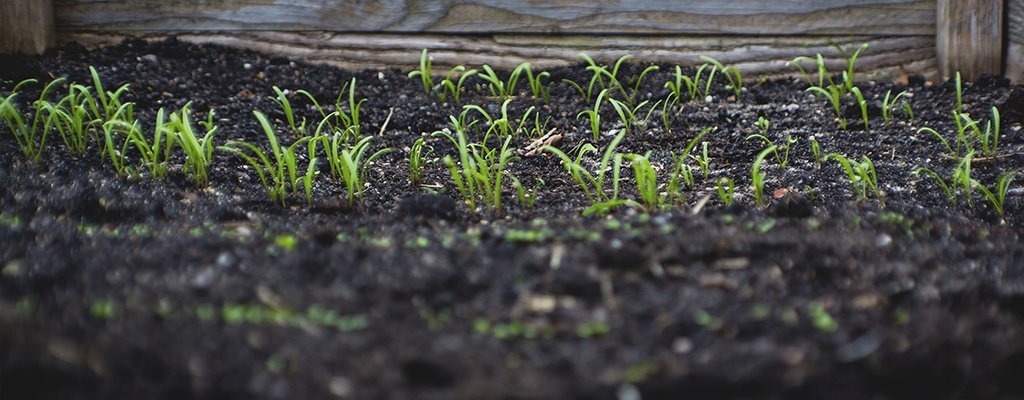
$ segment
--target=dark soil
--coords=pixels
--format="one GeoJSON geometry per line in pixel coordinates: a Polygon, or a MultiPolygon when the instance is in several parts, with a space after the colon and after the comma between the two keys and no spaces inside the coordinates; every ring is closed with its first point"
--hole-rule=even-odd
{"type": "MultiPolygon", "coordinates": [[[[986,119],[992,105],[1004,112],[998,158],[975,161],[972,177],[990,187],[1004,171],[1019,173],[1005,204],[1005,221],[978,195],[953,207],[932,179],[910,175],[916,166],[929,166],[945,175],[955,166],[937,141],[916,129],[927,126],[949,135],[955,85],[910,77],[908,85],[858,81],[870,103],[872,128],[866,132],[855,109],[847,104],[851,130],[839,130],[826,101],[808,95],[801,80],[748,81],[748,89],[737,101],[722,84],[710,102],[685,102],[673,113],[667,133],[658,114],[623,141],[621,152],[652,153],[652,162],[666,174],[672,159],[701,128],[718,127],[707,136],[711,165],[677,209],[654,212],[624,206],[604,217],[580,217],[589,204],[553,155],[516,159],[508,170],[538,194],[534,209],[523,209],[507,185],[503,212],[467,209],[440,161],[428,165],[422,185],[410,185],[405,157],[415,138],[425,137],[437,157],[454,153],[448,140],[428,134],[444,127],[461,104],[441,104],[405,75],[411,68],[351,72],[226,48],[167,42],[132,42],[91,52],[70,44],[38,57],[1,56],[0,93],[27,77],[89,82],[88,66],[95,66],[109,88],[127,82],[140,119],[148,130],[158,107],[177,108],[191,100],[198,116],[214,108],[220,129],[216,140],[242,139],[264,143],[252,110],[263,110],[287,133],[272,87],[307,90],[323,102],[332,104],[341,86],[355,76],[363,106],[363,131],[377,133],[392,108],[394,116],[372,146],[396,149],[374,163],[363,203],[352,209],[343,202],[344,188],[323,169],[311,207],[297,194],[285,208],[271,204],[252,169],[227,153],[215,152],[210,187],[196,189],[177,165],[167,180],[118,177],[94,144],[85,157],[70,156],[57,136],[38,165],[25,159],[7,128],[0,130],[0,394],[3,399],[176,399],[431,398],[644,399],[679,398],[1024,399],[1024,203],[1019,184],[1024,181],[1024,88],[993,77],[965,85],[964,108],[976,119],[986,119]],[[750,186],[750,166],[763,144],[744,140],[760,115],[771,120],[770,138],[798,135],[787,169],[766,160],[768,207],[755,207],[750,186]],[[813,134],[824,151],[873,159],[885,201],[856,199],[838,162],[816,163],[808,147],[813,134]],[[912,92],[913,123],[899,112],[891,128],[883,128],[880,101],[887,90],[912,92]],[[736,180],[737,204],[725,207],[714,193],[720,176],[736,180]]],[[[561,79],[588,80],[582,65],[553,70],[549,105],[523,91],[509,109],[515,117],[534,104],[564,137],[559,147],[566,151],[585,141],[604,149],[611,137],[594,142],[587,120],[575,115],[590,106],[561,79]]],[[[641,98],[663,99],[670,68],[665,65],[641,86],[641,98]]],[[[461,101],[496,110],[501,101],[471,87],[461,101]]],[[[623,197],[636,198],[631,167],[623,168],[623,197]]],[[[603,106],[603,129],[621,128],[610,105],[603,106]]],[[[297,114],[311,119],[317,114],[296,96],[297,114]]],[[[530,140],[520,136],[512,146],[523,148],[530,140]]],[[[639,72],[641,65],[629,65],[623,75],[639,72]]]]}

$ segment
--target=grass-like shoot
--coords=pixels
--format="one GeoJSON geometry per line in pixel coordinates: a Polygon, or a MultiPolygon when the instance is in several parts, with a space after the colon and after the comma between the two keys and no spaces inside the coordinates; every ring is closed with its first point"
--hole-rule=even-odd
{"type": "Polygon", "coordinates": [[[425,138],[418,138],[410,148],[409,155],[407,159],[409,166],[409,174],[410,184],[415,185],[419,183],[423,177],[423,169],[430,160],[427,157],[433,152],[433,148],[425,145],[425,138]],[[427,148],[426,152],[424,152],[424,148],[427,148]]]}
{"type": "MultiPolygon", "coordinates": [[[[888,90],[883,99],[882,116],[886,128],[890,127],[892,116],[896,109],[897,105],[903,97],[908,95],[908,91],[904,90],[892,97],[892,90],[888,90]]],[[[907,111],[910,107],[909,102],[903,99],[903,109],[910,119],[912,119],[913,115],[912,111],[907,111]]]]}
{"type": "Polygon", "coordinates": [[[732,205],[735,194],[735,183],[730,177],[721,177],[717,182],[716,192],[722,204],[728,207],[732,205]]]}
{"type": "Polygon", "coordinates": [[[419,78],[427,95],[430,95],[434,87],[434,83],[432,77],[432,61],[429,56],[428,49],[423,49],[421,53],[419,64],[419,69],[409,72],[407,76],[412,79],[419,78]]]}
{"type": "Polygon", "coordinates": [[[580,147],[574,158],[554,147],[546,146],[543,150],[555,154],[560,160],[573,181],[580,187],[588,201],[594,204],[617,199],[619,179],[621,171],[621,166],[623,158],[621,154],[616,153],[616,148],[625,136],[625,132],[620,132],[606,147],[597,169],[594,173],[583,166],[583,158],[589,154],[598,152],[597,148],[588,143],[580,147]],[[606,175],[611,164],[613,190],[609,195],[605,189],[606,175]]]}
{"type": "Polygon", "coordinates": [[[849,181],[852,188],[858,199],[863,200],[867,199],[869,191],[884,205],[884,199],[879,187],[876,173],[873,162],[866,156],[862,156],[860,161],[850,160],[838,153],[829,153],[825,159],[833,159],[840,163],[849,181]]]}
{"type": "Polygon", "coordinates": [[[705,63],[698,67],[692,77],[683,74],[680,66],[676,66],[673,79],[663,84],[677,100],[683,99],[683,89],[685,89],[686,98],[693,102],[696,98],[707,99],[710,93],[710,89],[716,74],[719,70],[717,66],[710,65],[705,63]],[[709,67],[712,67],[705,77],[704,73],[709,67]]]}
{"type": "Polygon", "coordinates": [[[458,65],[449,70],[441,84],[441,90],[438,94],[439,101],[445,102],[450,95],[456,103],[460,102],[462,90],[465,84],[469,78],[475,76],[478,72],[474,69],[466,69],[463,65],[458,65]]]}
{"type": "Polygon", "coordinates": [[[773,149],[772,151],[779,165],[783,169],[787,168],[790,150],[794,144],[798,142],[798,137],[787,134],[786,140],[780,145],[774,143],[764,135],[758,134],[753,134],[746,137],[745,140],[758,139],[762,141],[769,148],[773,149]],[[782,155],[780,155],[778,150],[781,145],[783,149],[782,155]]]}
{"type": "Polygon", "coordinates": [[[474,210],[481,204],[496,212],[500,212],[502,208],[502,184],[508,163],[514,159],[515,150],[509,146],[513,137],[507,135],[500,148],[489,148],[485,143],[468,143],[464,131],[456,130],[454,135],[444,131],[438,131],[433,134],[446,137],[453,143],[458,154],[458,162],[450,156],[446,156],[441,160],[448,168],[450,175],[458,190],[468,206],[474,210]]]}
{"type": "Polygon", "coordinates": [[[1005,222],[1004,208],[1006,195],[1009,189],[1009,186],[1012,181],[1014,176],[1014,172],[1007,172],[1000,177],[996,184],[991,190],[986,186],[975,180],[971,180],[973,187],[977,189],[989,203],[999,216],[1002,221],[1005,222]]]}
{"type": "Polygon", "coordinates": [[[354,144],[341,144],[332,138],[323,135],[320,139],[327,150],[327,160],[333,175],[341,180],[345,184],[348,206],[354,206],[357,200],[361,200],[366,186],[366,170],[370,163],[375,159],[391,151],[390,147],[381,149],[367,156],[372,136],[363,137],[354,144]]]}
{"type": "Polygon", "coordinates": [[[739,100],[742,94],[743,84],[742,75],[738,69],[734,66],[727,66],[712,57],[704,56],[699,57],[706,62],[711,64],[725,76],[729,83],[728,88],[733,92],[735,99],[739,100]]]}
{"type": "Polygon", "coordinates": [[[764,189],[764,179],[766,175],[761,169],[764,159],[771,153],[776,151],[775,146],[772,145],[760,152],[753,162],[751,171],[752,183],[752,187],[756,205],[762,208],[765,204],[763,193],[764,189]]]}
{"type": "Polygon", "coordinates": [[[867,102],[862,93],[858,87],[851,87],[850,91],[853,95],[860,110],[865,130],[869,130],[869,120],[867,106],[867,102]]]}
{"type": "Polygon", "coordinates": [[[233,154],[241,158],[255,170],[271,201],[283,207],[287,205],[287,196],[299,179],[298,174],[296,150],[300,146],[310,141],[308,137],[301,138],[285,148],[280,145],[274,129],[264,114],[254,109],[254,114],[264,132],[270,146],[270,157],[259,147],[248,142],[232,140],[216,149],[233,154]]]}

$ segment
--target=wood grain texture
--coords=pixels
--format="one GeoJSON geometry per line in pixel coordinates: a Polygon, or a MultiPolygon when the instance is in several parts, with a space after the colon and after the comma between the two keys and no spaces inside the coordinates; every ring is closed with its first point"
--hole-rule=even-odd
{"type": "Polygon", "coordinates": [[[1004,15],[1003,0],[937,0],[937,19],[936,43],[940,73],[943,78],[947,78],[959,71],[965,80],[975,80],[984,74],[1001,74],[1003,65],[1003,19],[1004,15]]]}
{"type": "Polygon", "coordinates": [[[53,10],[51,0],[0,0],[0,53],[17,53],[40,54],[55,43],[56,39],[53,10]]]}
{"type": "Polygon", "coordinates": [[[821,35],[825,34],[894,36],[899,35],[932,35],[935,31],[935,0],[690,0],[601,0],[593,1],[571,0],[365,0],[361,1],[323,0],[56,0],[58,27],[73,31],[103,31],[113,28],[124,31],[242,31],[263,30],[286,31],[480,33],[628,33],[821,35]]]}
{"type": "MultiPolygon", "coordinates": [[[[508,70],[523,62],[530,62],[540,69],[579,63],[578,53],[584,52],[598,59],[613,60],[627,53],[644,62],[689,65],[701,63],[699,56],[706,55],[737,67],[747,75],[764,77],[796,74],[796,70],[786,63],[797,56],[823,53],[831,69],[838,70],[845,65],[831,44],[851,48],[865,42],[870,44],[870,49],[858,59],[857,68],[863,77],[884,80],[905,79],[907,75],[920,74],[932,79],[937,76],[934,38],[929,36],[911,37],[862,36],[839,39],[828,37],[785,37],[739,36],[696,37],[683,35],[663,36],[622,36],[600,37],[581,35],[544,36],[507,34],[475,35],[344,34],[328,32],[181,32],[176,36],[181,41],[218,44],[251,49],[275,55],[281,55],[316,63],[324,63],[351,69],[396,67],[410,70],[417,66],[422,48],[429,48],[437,72],[458,64],[475,67],[485,64],[508,70]]],[[[66,33],[61,39],[96,46],[116,44],[129,35],[149,40],[162,40],[163,34],[103,33],[83,31],[66,33]]]]}
{"type": "Polygon", "coordinates": [[[1004,73],[1006,77],[1017,83],[1024,83],[1024,0],[1006,0],[1007,20],[1007,47],[1004,55],[1005,59],[1004,73]]]}

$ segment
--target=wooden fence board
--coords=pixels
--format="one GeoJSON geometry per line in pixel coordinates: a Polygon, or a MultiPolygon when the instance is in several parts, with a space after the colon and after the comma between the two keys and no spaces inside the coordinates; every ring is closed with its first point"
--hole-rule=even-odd
{"type": "Polygon", "coordinates": [[[1003,65],[1003,29],[1004,5],[1003,0],[938,0],[937,15],[936,42],[940,73],[944,79],[953,75],[956,71],[960,71],[964,80],[975,80],[984,74],[1001,74],[1003,65]]]}
{"type": "Polygon", "coordinates": [[[377,0],[352,1],[331,0],[55,0],[58,27],[73,31],[104,31],[113,28],[124,31],[241,31],[264,30],[287,31],[479,33],[666,33],[764,35],[934,35],[936,0],[694,0],[690,1],[662,0],[601,1],[555,0],[542,2],[534,0],[377,0]]]}
{"type": "Polygon", "coordinates": [[[56,41],[53,11],[51,0],[0,0],[0,53],[22,53],[39,54],[56,41]]]}
{"type": "Polygon", "coordinates": [[[1007,0],[1007,47],[1004,56],[1006,60],[1005,65],[1005,76],[1018,83],[1024,82],[1024,0],[1007,0]]]}
{"type": "MultiPolygon", "coordinates": [[[[797,71],[785,63],[797,56],[823,53],[833,69],[838,70],[846,64],[836,56],[833,43],[849,49],[867,41],[872,46],[858,61],[857,66],[863,77],[883,80],[902,79],[911,74],[921,74],[931,79],[938,75],[933,37],[865,36],[837,38],[817,37],[720,36],[714,37],[673,36],[599,37],[584,35],[547,36],[504,34],[482,35],[462,35],[344,34],[329,32],[200,32],[177,34],[179,40],[198,43],[212,43],[252,49],[268,53],[353,69],[394,67],[411,69],[417,66],[422,48],[430,49],[436,71],[460,64],[474,67],[486,63],[498,68],[509,69],[525,61],[541,68],[579,63],[578,52],[584,52],[596,58],[608,60],[627,54],[653,63],[686,65],[700,63],[699,55],[707,55],[738,67],[746,74],[761,76],[791,75],[797,71]]],[[[93,46],[115,44],[126,36],[117,33],[82,31],[67,34],[62,38],[93,46]]],[[[151,40],[162,40],[162,34],[148,34],[141,37],[151,40]]]]}

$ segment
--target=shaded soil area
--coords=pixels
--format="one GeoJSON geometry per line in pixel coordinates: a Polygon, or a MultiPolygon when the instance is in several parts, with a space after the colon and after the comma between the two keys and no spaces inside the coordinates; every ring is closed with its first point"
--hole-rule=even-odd
{"type": "MultiPolygon", "coordinates": [[[[286,144],[294,141],[272,87],[307,91],[324,104],[333,104],[342,86],[354,77],[363,103],[362,130],[373,135],[372,148],[393,148],[369,167],[364,198],[355,208],[345,204],[345,190],[322,163],[310,205],[297,193],[286,208],[272,204],[254,171],[235,155],[215,151],[208,187],[196,188],[175,157],[168,179],[117,175],[94,142],[84,156],[71,156],[56,135],[39,163],[28,161],[5,126],[0,129],[0,386],[1,398],[295,399],[304,398],[402,399],[937,398],[1024,399],[1024,196],[1024,89],[994,77],[964,84],[963,110],[985,122],[993,105],[1003,111],[998,151],[973,162],[972,178],[991,188],[1003,172],[1018,172],[1006,196],[1003,217],[979,194],[960,194],[954,206],[932,178],[911,174],[922,165],[948,177],[957,164],[938,140],[917,128],[931,127],[954,142],[955,84],[908,77],[907,84],[856,82],[867,98],[871,129],[865,129],[851,97],[843,100],[850,130],[839,130],[829,103],[808,93],[801,79],[760,81],[750,76],[739,100],[718,79],[709,100],[684,101],[669,110],[667,130],[660,110],[624,138],[618,151],[649,155],[663,185],[683,147],[705,127],[709,163],[705,174],[691,158],[695,180],[675,206],[659,211],[624,205],[603,216],[579,216],[591,204],[554,155],[524,156],[510,162],[507,170],[537,196],[532,208],[522,205],[506,179],[503,210],[467,208],[440,158],[456,153],[450,140],[434,135],[469,103],[498,114],[502,102],[472,79],[460,101],[441,102],[405,73],[414,68],[351,72],[221,47],[192,45],[171,40],[155,43],[136,41],[91,51],[70,44],[38,57],[0,56],[0,94],[22,79],[90,81],[88,67],[93,65],[110,89],[125,82],[143,127],[150,130],[158,108],[192,105],[197,117],[215,109],[218,144],[237,138],[266,145],[252,110],[268,114],[286,144]],[[759,116],[772,121],[765,135],[777,143],[797,136],[785,169],[771,156],[764,163],[767,207],[756,206],[751,188],[751,165],[765,144],[748,139],[759,116]],[[812,136],[824,152],[872,159],[884,198],[857,198],[839,162],[815,160],[809,145],[812,136]],[[882,99],[887,91],[908,91],[915,119],[897,111],[889,128],[882,119],[882,99]],[[420,184],[410,184],[407,157],[417,137],[433,149],[420,184]],[[735,180],[735,202],[727,207],[715,192],[722,177],[735,180]]],[[[523,83],[507,109],[516,119],[532,106],[564,138],[555,145],[567,152],[587,142],[603,151],[623,125],[609,103],[601,109],[603,135],[596,140],[580,111],[594,107],[562,79],[585,83],[591,76],[582,65],[551,70],[550,103],[533,97],[523,83]]],[[[673,66],[663,66],[639,83],[638,100],[664,100],[673,66]]],[[[629,161],[622,167],[620,198],[640,200],[629,161]]],[[[314,122],[319,115],[303,97],[293,96],[296,115],[314,122]]],[[[636,76],[647,66],[627,63],[621,76],[636,76]]],[[[523,149],[533,141],[523,133],[510,146],[523,149]]],[[[40,88],[26,87],[23,111],[40,88]]],[[[596,167],[600,154],[585,156],[587,165],[596,167]]]]}

